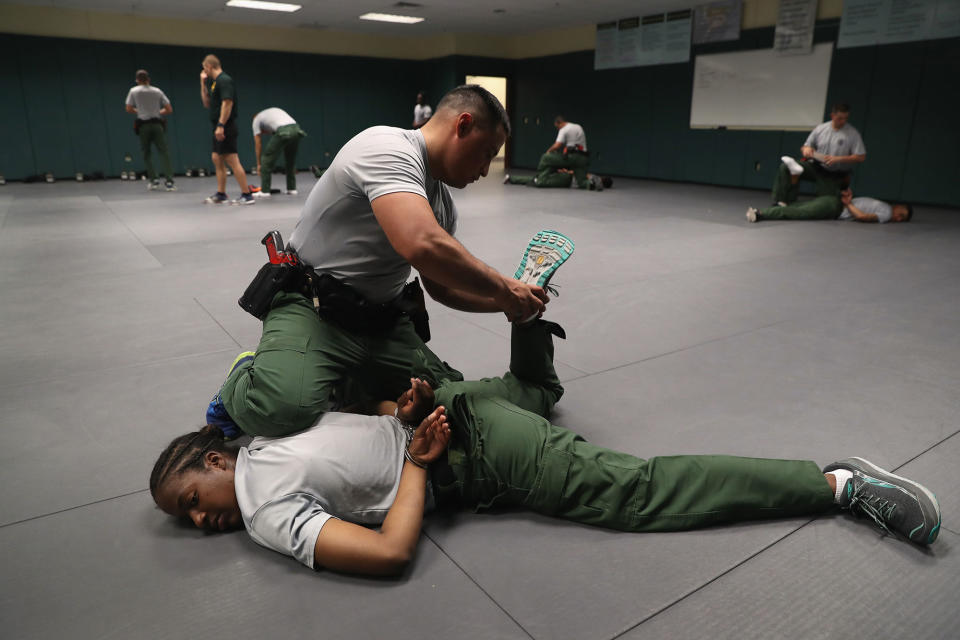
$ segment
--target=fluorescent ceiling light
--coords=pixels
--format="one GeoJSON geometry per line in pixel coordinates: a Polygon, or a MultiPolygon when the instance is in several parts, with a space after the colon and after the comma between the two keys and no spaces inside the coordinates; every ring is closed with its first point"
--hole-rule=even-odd
{"type": "Polygon", "coordinates": [[[358,17],[363,20],[379,21],[408,24],[412,24],[424,21],[424,18],[420,17],[406,16],[378,13],[367,13],[358,17]]]}
{"type": "Polygon", "coordinates": [[[300,4],[295,4],[262,0],[228,0],[226,5],[232,7],[285,12],[294,12],[302,8],[300,4]]]}

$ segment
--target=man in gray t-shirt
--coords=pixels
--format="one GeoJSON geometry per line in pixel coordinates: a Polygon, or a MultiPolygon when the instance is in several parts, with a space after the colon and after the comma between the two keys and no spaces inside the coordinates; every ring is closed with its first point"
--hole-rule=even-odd
{"type": "Polygon", "coordinates": [[[510,130],[504,108],[492,94],[473,84],[452,89],[440,102],[433,117],[420,130],[374,127],[363,131],[345,144],[309,195],[289,242],[302,261],[314,268],[318,278],[337,292],[329,294],[331,310],[318,323],[313,301],[297,293],[278,294],[264,320],[263,336],[255,357],[232,371],[213,404],[220,402],[232,421],[249,435],[281,435],[308,428],[320,415],[344,400],[335,393],[348,378],[353,392],[374,397],[396,397],[413,376],[439,382],[463,377],[432,353],[415,331],[409,316],[393,314],[412,268],[416,268],[430,297],[446,306],[467,312],[503,312],[511,322],[542,313],[548,299],[543,289],[500,274],[468,252],[454,237],[458,215],[449,188],[461,188],[485,176],[510,130]],[[361,326],[367,313],[391,321],[373,332],[361,326]],[[330,320],[343,308],[360,321],[330,320]]]}
{"type": "Polygon", "coordinates": [[[148,189],[157,190],[160,186],[151,156],[151,147],[156,146],[163,162],[164,174],[166,178],[166,191],[175,191],[174,179],[166,141],[164,116],[172,114],[172,105],[162,90],[151,85],[149,73],[142,69],[136,72],[136,86],[130,89],[127,95],[125,106],[127,112],[136,115],[135,130],[139,137],[149,180],[148,189]]]}
{"type": "Polygon", "coordinates": [[[866,149],[859,132],[848,123],[850,108],[846,103],[838,103],[832,108],[830,121],[821,124],[814,128],[801,148],[802,157],[800,163],[788,156],[783,156],[772,191],[774,205],[786,205],[796,201],[799,193],[798,182],[802,180],[815,182],[815,196],[837,196],[850,184],[850,173],[855,165],[864,162],[866,158],[866,149]]]}
{"type": "Polygon", "coordinates": [[[588,173],[589,159],[585,133],[581,125],[567,121],[563,115],[556,115],[554,125],[558,130],[558,134],[554,142],[539,159],[536,174],[532,176],[519,176],[507,175],[504,180],[505,184],[531,185],[540,188],[566,188],[572,184],[580,189],[602,190],[606,183],[598,176],[594,176],[588,173]]]}

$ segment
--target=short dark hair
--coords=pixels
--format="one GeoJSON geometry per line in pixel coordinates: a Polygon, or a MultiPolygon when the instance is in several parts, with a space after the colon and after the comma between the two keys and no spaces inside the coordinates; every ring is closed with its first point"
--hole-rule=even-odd
{"type": "Polygon", "coordinates": [[[892,206],[897,206],[897,205],[905,207],[907,212],[907,215],[904,221],[911,221],[913,214],[913,208],[911,204],[907,203],[896,203],[892,206]]]}
{"type": "Polygon", "coordinates": [[[838,102],[834,103],[831,109],[831,113],[835,112],[844,113],[850,113],[850,105],[845,102],[838,102]]]}
{"type": "Polygon", "coordinates": [[[601,182],[604,187],[605,188],[609,188],[612,186],[613,180],[608,176],[604,176],[601,178],[601,182]]]}
{"type": "Polygon", "coordinates": [[[149,81],[150,77],[148,71],[141,69],[136,72],[135,78],[137,82],[145,82],[149,81]]]}
{"type": "Polygon", "coordinates": [[[155,464],[150,476],[149,486],[152,497],[157,501],[157,493],[161,485],[171,476],[178,476],[189,470],[202,470],[204,466],[204,456],[209,451],[214,451],[229,457],[235,457],[234,453],[227,449],[223,433],[219,427],[212,425],[207,425],[198,431],[185,434],[174,439],[161,454],[155,464]]]}
{"type": "Polygon", "coordinates": [[[477,84],[468,84],[459,86],[445,94],[437,106],[437,111],[446,109],[461,112],[469,112],[475,116],[480,126],[490,128],[503,127],[507,137],[511,135],[512,130],[507,113],[501,103],[492,93],[477,84]]]}
{"type": "Polygon", "coordinates": [[[555,116],[554,120],[554,124],[558,124],[562,122],[567,122],[566,118],[562,115],[559,114],[555,116]]]}

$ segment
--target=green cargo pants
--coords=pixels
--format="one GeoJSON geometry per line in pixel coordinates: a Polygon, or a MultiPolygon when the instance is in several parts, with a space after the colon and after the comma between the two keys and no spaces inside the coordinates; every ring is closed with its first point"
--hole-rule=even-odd
{"type": "Polygon", "coordinates": [[[800,161],[804,173],[798,176],[799,180],[797,183],[793,183],[791,174],[785,164],[781,163],[777,173],[772,191],[773,202],[783,202],[790,204],[796,201],[799,194],[799,181],[810,181],[815,183],[814,189],[816,196],[832,196],[839,197],[840,193],[847,185],[849,174],[835,174],[818,167],[811,161],[800,161]]]}
{"type": "Polygon", "coordinates": [[[776,460],[717,456],[675,456],[644,459],[592,445],[573,432],[551,424],[542,416],[563,392],[552,366],[552,345],[545,324],[539,322],[531,329],[514,329],[510,373],[499,379],[448,384],[437,390],[437,403],[446,406],[454,436],[447,457],[455,479],[451,485],[436,487],[443,507],[444,497],[454,495],[462,505],[476,508],[521,507],[559,518],[626,531],[663,531],[687,529],[725,522],[819,513],[832,507],[834,495],[817,465],[809,461],[776,460]]]}
{"type": "Polygon", "coordinates": [[[509,180],[510,184],[531,184],[540,188],[569,188],[574,180],[578,188],[585,189],[589,188],[590,182],[587,178],[589,160],[586,154],[573,153],[565,154],[557,152],[549,152],[543,154],[540,158],[535,176],[511,176],[509,180]],[[574,174],[561,173],[556,170],[563,168],[571,169],[574,174]]]}
{"type": "Polygon", "coordinates": [[[151,182],[157,179],[157,174],[152,159],[152,145],[156,146],[163,162],[164,174],[167,180],[173,182],[173,174],[163,125],[158,122],[144,122],[139,125],[139,137],[145,165],[147,170],[148,178],[151,182]]]}
{"type": "Polygon", "coordinates": [[[286,190],[291,191],[296,189],[296,157],[300,139],[307,135],[296,123],[279,127],[271,137],[261,155],[261,188],[264,193],[270,193],[272,182],[272,173],[282,151],[284,158],[284,165],[286,177],[286,190]]]}
{"type": "Polygon", "coordinates": [[[228,414],[246,434],[274,436],[291,434],[312,426],[323,413],[335,407],[346,380],[373,399],[394,399],[409,387],[411,376],[426,379],[434,386],[450,381],[462,380],[463,376],[437,357],[421,340],[406,316],[401,317],[390,333],[376,336],[359,335],[330,322],[319,319],[310,302],[302,294],[278,293],[264,319],[262,336],[253,360],[237,367],[228,377],[221,390],[221,397],[228,414]]]}
{"type": "Polygon", "coordinates": [[[779,219],[784,220],[807,220],[836,219],[843,210],[843,205],[838,196],[825,195],[817,197],[809,201],[791,204],[785,207],[775,206],[760,210],[758,214],[758,219],[769,220],[779,219]]]}

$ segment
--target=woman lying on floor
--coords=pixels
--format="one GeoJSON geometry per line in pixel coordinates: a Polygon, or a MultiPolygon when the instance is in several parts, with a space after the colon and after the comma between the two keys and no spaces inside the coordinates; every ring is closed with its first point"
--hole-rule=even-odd
{"type": "Polygon", "coordinates": [[[309,567],[378,575],[401,573],[414,556],[424,512],[436,508],[520,507],[555,517],[626,531],[672,531],[745,520],[822,514],[838,508],[869,517],[882,528],[922,545],[931,544],[938,535],[941,517],[936,497],[922,485],[890,473],[862,459],[851,457],[821,469],[813,462],[714,456],[678,456],[643,459],[592,445],[574,433],[544,419],[563,392],[554,370],[552,335],[564,336],[557,324],[537,319],[525,326],[514,325],[510,371],[500,378],[444,384],[435,390],[416,378],[396,403],[381,404],[382,415],[327,413],[311,428],[297,434],[273,438],[258,437],[240,450],[226,446],[221,432],[213,425],[175,439],[158,459],[150,478],[150,490],[158,506],[171,515],[189,518],[201,529],[224,531],[244,526],[257,543],[295,558],[309,567]]]}

